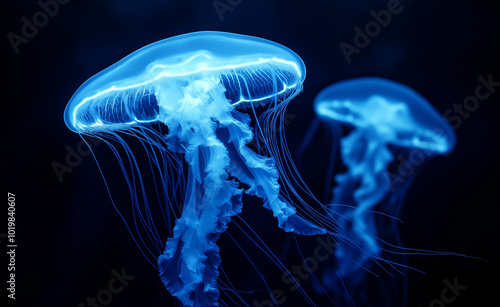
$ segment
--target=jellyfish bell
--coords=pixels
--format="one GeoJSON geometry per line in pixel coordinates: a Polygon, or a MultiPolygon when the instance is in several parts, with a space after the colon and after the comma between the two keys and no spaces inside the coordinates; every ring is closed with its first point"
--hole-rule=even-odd
{"type": "MultiPolygon", "coordinates": [[[[242,35],[218,32],[197,32],[162,40],[140,49],[91,78],[80,87],[68,103],[64,117],[67,126],[75,132],[92,135],[104,132],[111,134],[126,148],[129,159],[135,160],[127,146],[115,132],[127,132],[142,139],[145,148],[156,146],[161,154],[147,154],[151,164],[159,169],[159,182],[166,188],[171,187],[169,173],[159,166],[168,152],[181,153],[188,168],[186,179],[181,185],[185,190],[181,216],[177,217],[173,231],[163,250],[159,250],[156,229],[147,219],[145,226],[159,253],[158,264],[161,279],[169,291],[185,306],[217,306],[219,294],[217,283],[220,260],[217,239],[226,229],[232,217],[241,211],[243,193],[261,198],[265,208],[270,209],[284,231],[307,235],[324,234],[325,230],[297,214],[297,210],[280,190],[280,163],[276,163],[272,154],[284,145],[267,144],[269,156],[254,152],[246,145],[254,138],[250,116],[242,111],[260,106],[267,106],[266,119],[283,109],[301,90],[305,75],[305,66],[299,56],[286,47],[264,39],[242,35]],[[160,122],[168,128],[167,134],[155,132],[150,125],[160,122]]],[[[133,161],[134,172],[129,177],[141,181],[137,162],[133,161]]],[[[140,182],[130,185],[131,189],[145,189],[140,182]]],[[[139,194],[134,190],[131,194],[133,199],[139,194]]],[[[144,216],[150,216],[150,211],[146,208],[144,216]]]]}
{"type": "Polygon", "coordinates": [[[371,127],[382,134],[387,133],[385,141],[394,145],[411,148],[419,148],[437,154],[447,154],[454,148],[456,137],[451,127],[426,99],[409,87],[386,79],[370,77],[354,79],[338,82],[320,92],[315,99],[314,106],[316,114],[320,117],[336,121],[359,128],[371,127]]]}
{"type": "Polygon", "coordinates": [[[162,95],[183,95],[182,89],[188,85],[206,87],[211,80],[224,86],[226,98],[237,108],[246,108],[252,105],[264,105],[273,102],[278,103],[285,97],[300,90],[306,74],[305,65],[298,55],[288,48],[274,42],[260,38],[230,33],[216,32],[195,32],[161,40],[146,46],[134,52],[86,81],[75,93],[66,107],[64,119],[68,127],[75,132],[83,132],[105,130],[116,130],[160,120],[162,111],[158,102],[162,95]],[[204,80],[207,82],[190,82],[195,80],[204,80]]]}

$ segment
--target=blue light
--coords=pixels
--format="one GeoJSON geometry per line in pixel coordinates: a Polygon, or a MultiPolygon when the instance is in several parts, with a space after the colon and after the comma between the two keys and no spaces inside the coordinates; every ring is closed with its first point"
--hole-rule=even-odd
{"type": "MultiPolygon", "coordinates": [[[[337,302],[349,305],[354,301],[364,306],[372,304],[367,299],[366,292],[374,288],[374,284],[367,284],[367,275],[375,275],[374,270],[386,263],[387,267],[399,273],[406,268],[403,264],[384,260],[386,256],[402,255],[413,252],[428,254],[437,253],[400,247],[397,219],[405,193],[415,173],[401,172],[401,167],[395,167],[394,164],[419,156],[419,166],[437,154],[448,154],[455,145],[455,135],[451,127],[426,99],[405,85],[381,78],[360,78],[338,82],[324,89],[315,97],[314,108],[317,116],[332,134],[335,143],[339,142],[340,147],[334,146],[326,182],[330,184],[336,162],[344,165],[346,171],[335,176],[335,186],[331,192],[330,215],[336,218],[340,226],[345,232],[335,253],[335,260],[332,271],[323,274],[323,285],[338,294],[337,302]],[[338,151],[340,158],[336,157],[338,151]]],[[[379,296],[378,300],[393,299],[398,296],[394,293],[389,297],[379,296]]],[[[309,143],[313,133],[308,134],[303,144],[309,143]]],[[[389,292],[387,285],[380,283],[379,288],[389,292]]],[[[395,305],[401,306],[405,304],[403,299],[395,305]]],[[[400,288],[404,283],[394,285],[400,288]]],[[[312,126],[315,130],[317,125],[312,126]]]]}
{"type": "Polygon", "coordinates": [[[442,154],[446,154],[453,149],[455,142],[455,134],[451,128],[423,97],[413,90],[406,86],[398,83],[380,78],[361,78],[339,82],[325,89],[316,97],[314,106],[317,116],[334,120],[360,128],[373,127],[386,143],[411,148],[420,148],[442,154]]]}
{"type": "Polygon", "coordinates": [[[185,306],[218,306],[219,290],[217,283],[220,263],[219,248],[215,243],[233,217],[241,211],[243,193],[256,196],[264,200],[264,207],[272,211],[280,227],[286,231],[305,235],[322,234],[326,231],[301,217],[287,197],[280,194],[280,176],[283,156],[278,153],[284,145],[268,141],[263,150],[267,155],[257,154],[246,145],[254,139],[250,116],[242,112],[249,108],[255,115],[255,107],[268,107],[257,123],[256,131],[263,137],[275,134],[276,123],[289,101],[300,93],[306,73],[304,64],[298,55],[286,47],[264,39],[242,35],[218,32],[197,32],[167,39],[154,43],[135,52],[91,78],[78,89],[66,107],[64,119],[68,128],[79,133],[116,140],[125,149],[130,163],[124,163],[112,143],[105,141],[115,152],[129,185],[135,210],[134,223],[142,223],[148,236],[139,235],[136,241],[147,246],[146,240],[151,240],[154,247],[143,250],[144,254],[158,256],[158,267],[162,281],[170,292],[185,306]],[[156,168],[159,196],[172,207],[179,208],[175,226],[164,250],[160,250],[161,239],[150,219],[150,211],[146,200],[143,209],[138,209],[139,196],[145,194],[140,167],[128,145],[116,132],[132,135],[140,139],[147,153],[150,167],[156,168]],[[166,135],[154,129],[153,124],[159,122],[169,128],[166,135]],[[181,201],[170,201],[179,189],[184,193],[181,201]],[[186,175],[182,173],[184,163],[189,167],[186,175]],[[124,166],[129,164],[133,170],[128,172],[124,166]]]}
{"type": "Polygon", "coordinates": [[[64,118],[68,127],[75,132],[96,131],[107,129],[118,129],[146,122],[153,122],[159,120],[159,109],[152,110],[158,95],[166,86],[181,88],[189,79],[210,78],[220,79],[226,89],[225,96],[243,109],[251,103],[266,104],[269,100],[277,97],[277,93],[285,94],[291,89],[300,87],[305,78],[306,72],[304,64],[298,55],[282,45],[260,38],[221,32],[195,32],[166,39],[153,43],[140,49],[89,79],[75,92],[66,109],[64,118]]]}

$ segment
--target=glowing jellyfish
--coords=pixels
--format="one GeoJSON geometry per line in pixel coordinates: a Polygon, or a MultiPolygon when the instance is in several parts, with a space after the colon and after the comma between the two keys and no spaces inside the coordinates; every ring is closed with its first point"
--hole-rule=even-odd
{"type": "MultiPolygon", "coordinates": [[[[278,220],[278,224],[284,231],[310,235],[325,232],[298,216],[294,207],[280,193],[279,172],[272,157],[260,155],[246,146],[254,137],[250,124],[252,118],[241,111],[250,109],[254,115],[256,106],[268,106],[267,114],[273,114],[283,110],[287,103],[301,91],[306,72],[304,64],[298,55],[282,45],[260,38],[220,32],[196,32],[163,40],[142,48],[91,78],[78,89],[67,106],[64,117],[67,126],[76,133],[110,137],[123,143],[133,166],[136,162],[128,147],[115,132],[120,132],[137,136],[145,146],[159,148],[162,157],[149,153],[151,165],[158,168],[161,188],[168,197],[172,189],[169,172],[159,165],[162,160],[173,159],[173,165],[180,165],[176,155],[180,154],[188,165],[187,178],[177,185],[185,190],[181,215],[176,221],[172,237],[168,239],[164,253],[158,257],[160,276],[167,289],[186,306],[217,306],[219,294],[217,283],[220,261],[217,239],[226,228],[232,217],[240,212],[243,193],[260,197],[278,220]],[[169,128],[166,135],[151,127],[158,122],[169,128]]],[[[140,183],[131,185],[133,200],[142,188],[140,183]]],[[[154,225],[148,225],[149,233],[155,241],[154,225]]],[[[132,175],[139,182],[141,175],[137,169],[132,175]]],[[[149,218],[147,213],[141,216],[145,224],[149,218]]]]}
{"type": "MultiPolygon", "coordinates": [[[[381,257],[383,250],[393,247],[384,241],[388,236],[398,241],[397,228],[391,222],[376,220],[380,215],[374,212],[383,213],[382,217],[398,215],[403,194],[413,176],[413,170],[434,155],[450,153],[455,143],[455,134],[449,125],[423,97],[408,87],[395,82],[380,78],[361,78],[339,82],[324,89],[315,99],[314,107],[319,120],[327,125],[335,138],[334,142],[340,141],[340,161],[346,171],[335,176],[336,185],[332,192],[333,196],[330,207],[332,216],[343,216],[337,221],[348,234],[347,238],[348,244],[340,244],[335,252],[335,274],[330,274],[328,284],[342,293],[347,289],[356,292],[359,298],[361,286],[373,263],[368,263],[370,259],[379,264],[384,261],[381,257]]],[[[331,162],[328,176],[332,176],[335,163],[331,162]]],[[[311,130],[304,144],[309,144],[311,135],[311,130]]],[[[332,154],[333,162],[336,158],[337,147],[332,154]]]]}

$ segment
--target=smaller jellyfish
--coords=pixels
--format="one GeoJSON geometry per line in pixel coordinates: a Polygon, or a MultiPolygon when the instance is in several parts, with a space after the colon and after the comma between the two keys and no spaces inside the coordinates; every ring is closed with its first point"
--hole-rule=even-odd
{"type": "MultiPolygon", "coordinates": [[[[219,306],[219,267],[221,262],[217,240],[226,229],[232,217],[241,212],[243,193],[261,198],[265,208],[271,210],[284,231],[307,235],[324,234],[325,230],[300,216],[291,202],[280,191],[280,164],[276,163],[272,154],[283,148],[284,144],[264,143],[270,156],[255,153],[247,146],[254,138],[250,114],[256,114],[256,107],[267,107],[263,120],[268,121],[282,113],[288,102],[301,91],[306,72],[304,64],[298,55],[286,47],[261,38],[221,32],[195,32],[159,41],[138,50],[85,82],[72,97],[65,111],[65,122],[70,129],[76,132],[93,136],[111,137],[123,146],[134,171],[125,175],[130,186],[133,203],[138,203],[137,197],[144,194],[144,183],[134,155],[117,132],[131,135],[140,139],[146,150],[155,147],[157,151],[149,151],[148,156],[151,167],[156,168],[158,191],[166,202],[171,202],[172,191],[178,187],[182,188],[182,208],[177,216],[172,234],[158,258],[158,268],[161,279],[172,295],[179,299],[183,306],[219,306]],[[167,126],[167,133],[152,128],[156,124],[167,126]],[[171,175],[180,179],[173,181],[171,175]]],[[[140,222],[144,223],[148,238],[153,242],[158,253],[161,240],[152,221],[152,215],[146,203],[143,211],[136,210],[140,222]]],[[[257,121],[257,133],[270,132],[257,121]]],[[[117,155],[123,170],[121,158],[117,155]]]]}
{"type": "MultiPolygon", "coordinates": [[[[358,299],[363,300],[361,293],[365,277],[374,263],[381,266],[384,262],[395,269],[395,266],[382,258],[382,252],[399,247],[390,244],[388,238],[399,242],[399,238],[396,223],[403,196],[414,174],[407,172],[408,166],[394,167],[395,158],[418,159],[418,165],[438,154],[447,154],[453,149],[455,142],[455,135],[451,127],[430,104],[427,100],[410,88],[401,84],[381,78],[368,77],[342,81],[328,87],[320,92],[315,99],[314,106],[315,112],[320,121],[330,128],[336,143],[340,139],[340,149],[334,146],[326,182],[331,182],[334,167],[339,169],[338,163],[342,165],[344,172],[335,175],[335,186],[331,192],[332,197],[329,206],[331,215],[337,217],[338,222],[347,234],[335,252],[335,272],[324,278],[326,287],[341,293],[353,291],[358,299]],[[387,216],[393,217],[388,223],[387,216]],[[340,152],[340,160],[336,155],[340,152]],[[376,219],[380,217],[386,220],[376,219]]],[[[303,146],[308,144],[318,124],[316,119],[304,141],[303,146]]]]}

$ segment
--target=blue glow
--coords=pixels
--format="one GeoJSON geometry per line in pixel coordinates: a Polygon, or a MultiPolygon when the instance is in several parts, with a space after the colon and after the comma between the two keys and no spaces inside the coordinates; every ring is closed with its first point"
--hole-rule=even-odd
{"type": "Polygon", "coordinates": [[[325,89],[316,97],[314,106],[316,113],[319,117],[330,119],[349,124],[359,128],[376,127],[377,132],[388,143],[404,147],[428,149],[437,153],[445,154],[453,149],[455,142],[455,134],[451,128],[423,97],[408,87],[395,82],[379,78],[360,78],[358,79],[339,82],[325,89]]]}
{"type": "MultiPolygon", "coordinates": [[[[326,88],[317,95],[314,104],[315,111],[318,117],[329,129],[333,134],[334,142],[340,141],[340,159],[334,160],[337,152],[334,146],[331,167],[334,161],[341,162],[345,167],[345,172],[336,175],[330,206],[331,216],[342,216],[338,220],[341,227],[348,233],[347,238],[335,251],[334,271],[324,275],[324,285],[339,294],[338,299],[343,298],[343,304],[351,304],[353,300],[364,306],[368,305],[365,293],[371,286],[366,285],[367,274],[375,274],[371,271],[384,262],[383,255],[398,246],[389,244],[387,240],[400,241],[396,223],[404,194],[414,174],[400,173],[392,163],[418,154],[422,162],[436,155],[449,153],[455,145],[455,134],[449,125],[437,111],[421,96],[407,86],[381,78],[359,78],[336,83],[326,88]],[[389,222],[387,216],[395,217],[389,222]]],[[[403,254],[408,251],[400,247],[396,254],[403,254]]],[[[381,285],[383,292],[392,291],[381,285]]],[[[388,265],[394,269],[394,261],[388,265]]],[[[328,177],[334,173],[331,168],[328,177]]],[[[402,301],[395,304],[402,307],[402,301]]],[[[389,299],[385,298],[381,295],[380,300],[389,299]]]]}
{"type": "MultiPolygon", "coordinates": [[[[263,199],[265,208],[272,211],[284,231],[307,235],[322,234],[326,231],[299,216],[289,200],[280,194],[280,171],[273,155],[283,145],[274,143],[265,143],[270,157],[256,153],[246,146],[254,139],[250,116],[241,111],[249,108],[255,113],[255,107],[264,106],[268,108],[258,128],[259,134],[274,133],[276,120],[289,102],[301,91],[306,72],[304,63],[293,51],[276,43],[255,37],[219,32],[198,32],[166,39],[142,48],[91,78],[80,87],[71,99],[65,111],[64,119],[70,129],[79,133],[110,138],[120,143],[125,149],[133,170],[128,174],[121,157],[117,155],[131,191],[132,201],[137,207],[138,195],[145,194],[138,163],[128,146],[116,132],[130,134],[140,139],[147,151],[150,164],[158,169],[161,199],[170,203],[177,186],[183,191],[182,205],[171,236],[168,240],[164,251],[158,249],[160,240],[155,227],[149,220],[150,209],[137,210],[149,238],[154,243],[154,248],[143,251],[146,255],[164,252],[157,258],[160,276],[167,289],[186,306],[218,306],[219,291],[217,283],[220,263],[219,248],[215,243],[233,217],[241,211],[243,193],[263,199]],[[152,123],[160,122],[169,128],[166,135],[152,128],[152,123]],[[182,174],[183,162],[188,165],[187,174],[182,174]]],[[[180,201],[172,201],[171,206],[181,206],[180,201]]],[[[137,240],[144,243],[145,238],[141,237],[137,240]]]]}
{"type": "Polygon", "coordinates": [[[189,79],[210,78],[220,79],[227,90],[226,96],[232,103],[244,108],[251,103],[265,104],[279,96],[277,93],[285,94],[292,89],[300,87],[305,78],[305,66],[297,54],[282,45],[260,38],[220,32],[196,32],[170,38],[153,43],[138,50],[86,81],[74,94],[67,106],[64,118],[68,127],[75,132],[106,129],[118,129],[143,123],[158,121],[160,116],[155,99],[158,93],[164,88],[164,84],[181,88],[189,79]]]}

